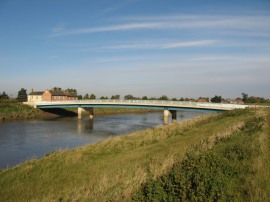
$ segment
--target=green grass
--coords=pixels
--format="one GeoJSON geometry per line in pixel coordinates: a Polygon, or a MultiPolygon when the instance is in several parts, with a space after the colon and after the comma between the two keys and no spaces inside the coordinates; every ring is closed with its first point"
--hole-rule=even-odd
{"type": "Polygon", "coordinates": [[[33,118],[39,117],[43,114],[42,113],[41,111],[30,106],[17,103],[0,103],[0,120],[12,119],[16,119],[33,118]]]}
{"type": "MultiPolygon", "coordinates": [[[[113,115],[120,114],[137,113],[145,113],[158,112],[158,110],[147,109],[123,108],[94,108],[94,115],[96,116],[113,115]]],[[[65,108],[65,109],[70,111],[75,112],[77,113],[78,109],[76,108],[65,108]]],[[[82,112],[85,114],[88,114],[87,110],[86,112],[82,112]]]]}
{"type": "MultiPolygon", "coordinates": [[[[238,110],[219,115],[210,115],[171,125],[150,129],[132,134],[123,137],[109,138],[102,142],[93,145],[89,145],[71,150],[53,152],[40,159],[26,162],[16,167],[0,171],[0,201],[119,201],[128,200],[151,180],[156,180],[169,173],[175,165],[181,164],[186,158],[186,154],[195,149],[201,153],[209,151],[211,148],[215,148],[217,137],[228,137],[235,133],[239,132],[245,125],[250,118],[258,116],[265,116],[265,110],[238,110]]],[[[262,183],[269,185],[268,181],[264,181],[260,176],[270,172],[266,169],[269,164],[269,144],[265,140],[265,135],[269,140],[268,128],[264,127],[256,137],[256,141],[260,137],[259,145],[264,144],[264,150],[256,156],[254,162],[258,161],[261,166],[251,165],[252,169],[265,170],[257,176],[258,170],[255,174],[256,179],[253,186],[260,193],[265,194],[262,183]],[[256,188],[261,186],[261,190],[256,188]]],[[[244,185],[248,186],[249,177],[244,185]]]]}
{"type": "MultiPolygon", "coordinates": [[[[265,201],[270,198],[263,196],[256,196],[252,193],[253,189],[250,185],[250,180],[254,183],[254,176],[258,173],[251,167],[255,163],[255,159],[259,157],[261,152],[261,148],[258,140],[264,121],[263,117],[256,117],[246,121],[240,129],[229,136],[216,138],[215,144],[210,149],[201,151],[197,149],[188,153],[184,161],[176,163],[168,174],[162,176],[155,180],[151,178],[144,187],[132,199],[136,201],[249,201],[256,200],[265,201]]],[[[265,194],[270,192],[264,191],[265,194]]]]}

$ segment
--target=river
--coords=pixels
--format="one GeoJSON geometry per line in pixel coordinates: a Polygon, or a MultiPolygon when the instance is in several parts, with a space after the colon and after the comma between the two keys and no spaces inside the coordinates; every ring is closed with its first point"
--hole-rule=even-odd
{"type": "MultiPolygon", "coordinates": [[[[137,114],[131,114],[94,117],[93,127],[85,116],[84,120],[79,120],[75,117],[49,119],[45,120],[8,121],[0,122],[0,168],[2,169],[16,165],[30,159],[42,157],[47,153],[60,149],[68,149],[83,145],[96,143],[110,136],[115,136],[122,135],[141,130],[154,127],[163,124],[163,115],[162,111],[157,113],[137,114]]],[[[196,112],[178,111],[177,116],[177,122],[206,114],[202,112],[196,112]]]]}

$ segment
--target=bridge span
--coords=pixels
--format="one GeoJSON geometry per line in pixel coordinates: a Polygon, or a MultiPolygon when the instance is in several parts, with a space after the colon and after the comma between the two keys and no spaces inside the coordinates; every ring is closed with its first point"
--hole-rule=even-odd
{"type": "Polygon", "coordinates": [[[194,102],[172,101],[150,100],[78,100],[72,101],[63,101],[41,102],[26,102],[26,104],[42,109],[55,108],[78,108],[78,119],[82,119],[82,111],[85,110],[89,112],[89,118],[91,121],[94,117],[94,113],[93,109],[96,108],[144,108],[160,110],[164,110],[164,125],[168,124],[169,116],[172,116],[172,122],[176,122],[176,115],[177,111],[185,110],[186,111],[212,111],[214,112],[231,110],[238,109],[242,109],[248,107],[248,105],[229,104],[217,103],[206,103],[194,102]]]}

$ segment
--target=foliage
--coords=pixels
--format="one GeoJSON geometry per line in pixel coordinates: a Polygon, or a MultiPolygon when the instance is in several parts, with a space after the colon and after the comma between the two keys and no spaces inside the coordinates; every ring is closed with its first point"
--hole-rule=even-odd
{"type": "Polygon", "coordinates": [[[0,120],[19,119],[31,118],[35,118],[41,116],[42,112],[38,109],[36,109],[27,105],[19,104],[16,102],[14,101],[16,100],[8,99],[10,100],[5,100],[5,102],[0,102],[0,120]]]}
{"type": "Polygon", "coordinates": [[[22,88],[20,89],[22,90],[18,91],[17,100],[19,102],[26,102],[27,100],[27,94],[26,89],[22,88]]]}
{"type": "Polygon", "coordinates": [[[166,95],[162,95],[159,99],[160,100],[169,100],[169,99],[166,95]]]}
{"type": "Polygon", "coordinates": [[[259,155],[259,148],[255,139],[256,134],[261,130],[265,119],[256,117],[247,121],[245,125],[241,128],[241,132],[236,132],[233,136],[222,138],[216,140],[216,144],[213,148],[201,153],[194,151],[187,154],[185,160],[175,164],[170,172],[166,175],[162,176],[155,180],[151,178],[148,182],[138,193],[133,196],[133,200],[138,201],[237,201],[245,199],[248,191],[246,185],[245,187],[246,178],[253,175],[254,171],[251,166],[253,159],[259,155]]]}
{"type": "Polygon", "coordinates": [[[212,99],[211,97],[211,102],[217,103],[221,103],[222,99],[222,97],[220,96],[215,95],[212,99]]]}
{"type": "Polygon", "coordinates": [[[89,98],[90,99],[96,99],[96,96],[93,94],[91,94],[89,98]]]}
{"type": "Polygon", "coordinates": [[[108,97],[106,96],[101,96],[100,99],[108,99],[108,97]]]}
{"type": "Polygon", "coordinates": [[[77,90],[76,89],[72,89],[71,87],[71,89],[69,88],[63,91],[66,93],[71,93],[77,95],[77,90]]]}
{"type": "Polygon", "coordinates": [[[120,99],[120,95],[113,95],[112,94],[111,99],[119,100],[120,99]]]}
{"type": "Polygon", "coordinates": [[[78,95],[78,100],[82,100],[83,99],[82,95],[78,95]]]}
{"type": "Polygon", "coordinates": [[[89,94],[87,92],[83,98],[84,99],[89,99],[89,94]]]}
{"type": "Polygon", "coordinates": [[[148,97],[147,96],[143,96],[142,99],[143,100],[148,100],[148,97]]]}
{"type": "Polygon", "coordinates": [[[129,94],[127,95],[125,95],[124,98],[126,100],[131,100],[136,98],[132,95],[130,94],[129,94]]]}
{"type": "Polygon", "coordinates": [[[2,94],[0,94],[0,99],[9,99],[9,97],[6,93],[4,90],[2,94]]]}
{"type": "Polygon", "coordinates": [[[262,97],[250,96],[249,98],[248,94],[244,93],[242,93],[242,100],[246,103],[269,103],[269,100],[266,99],[262,97]]]}

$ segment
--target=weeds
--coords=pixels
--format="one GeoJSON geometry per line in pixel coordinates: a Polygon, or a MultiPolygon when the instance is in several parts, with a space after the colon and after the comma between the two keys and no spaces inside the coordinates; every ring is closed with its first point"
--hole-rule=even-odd
{"type": "Polygon", "coordinates": [[[254,159],[258,157],[260,150],[256,136],[262,129],[264,122],[264,118],[256,118],[256,117],[247,121],[241,128],[240,132],[236,132],[231,136],[217,138],[214,147],[206,151],[199,153],[194,151],[187,153],[185,160],[175,164],[170,172],[166,175],[162,176],[155,180],[151,177],[145,186],[131,198],[135,201],[237,201],[245,199],[248,191],[245,185],[247,177],[254,175],[254,171],[250,165],[252,164],[254,159]]]}

